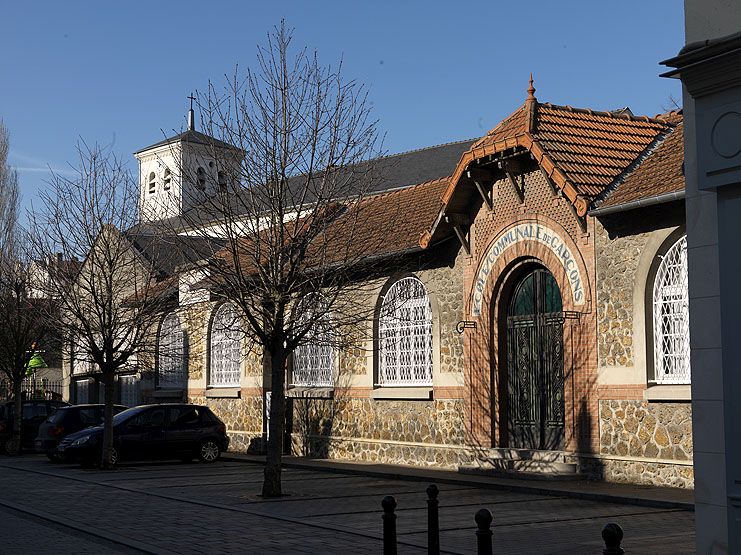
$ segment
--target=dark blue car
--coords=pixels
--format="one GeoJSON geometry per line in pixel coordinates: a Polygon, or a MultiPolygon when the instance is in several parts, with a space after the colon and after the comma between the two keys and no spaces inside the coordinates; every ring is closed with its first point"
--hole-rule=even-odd
{"type": "MultiPolygon", "coordinates": [[[[228,447],[229,443],[225,425],[207,407],[187,404],[160,404],[134,407],[116,414],[113,419],[114,451],[111,458],[114,464],[121,460],[166,459],[177,458],[187,462],[196,457],[203,462],[215,462],[228,447]]],[[[59,444],[56,451],[57,458],[65,462],[79,462],[85,466],[92,466],[102,459],[103,427],[98,426],[77,432],[65,437],[59,444]]]]}

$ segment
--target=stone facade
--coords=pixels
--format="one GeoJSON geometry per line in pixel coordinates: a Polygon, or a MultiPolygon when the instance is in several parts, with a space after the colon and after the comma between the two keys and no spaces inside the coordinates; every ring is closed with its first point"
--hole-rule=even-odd
{"type": "Polygon", "coordinates": [[[188,398],[190,402],[207,406],[225,423],[230,439],[230,450],[238,452],[259,452],[263,450],[263,421],[262,417],[264,404],[261,397],[249,396],[242,398],[210,398],[194,396],[188,398]]]}
{"type": "Polygon", "coordinates": [[[597,338],[598,366],[618,366],[627,367],[634,365],[633,314],[633,298],[635,283],[635,274],[641,254],[646,244],[648,234],[644,233],[619,237],[610,238],[602,225],[597,224],[595,228],[596,240],[596,264],[597,278],[596,282],[597,338]]]}
{"type": "Polygon", "coordinates": [[[651,403],[644,401],[601,400],[600,405],[600,453],[604,454],[635,457],[644,457],[650,459],[661,459],[665,461],[687,461],[692,459],[693,446],[692,439],[692,422],[691,405],[687,403],[651,403]]]}

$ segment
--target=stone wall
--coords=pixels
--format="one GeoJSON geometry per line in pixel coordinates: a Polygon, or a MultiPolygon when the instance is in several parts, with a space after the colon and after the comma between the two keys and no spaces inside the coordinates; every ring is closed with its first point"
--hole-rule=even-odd
{"type": "Polygon", "coordinates": [[[602,469],[597,475],[608,480],[692,488],[692,455],[693,449],[691,404],[686,402],[649,403],[641,400],[600,400],[599,406],[600,450],[600,458],[586,464],[591,472],[602,469]]]}
{"type": "Polygon", "coordinates": [[[596,300],[598,333],[597,338],[598,366],[630,366],[634,365],[633,336],[633,298],[635,275],[642,251],[646,244],[649,233],[610,238],[598,221],[595,225],[596,245],[596,300]]]}
{"type": "Polygon", "coordinates": [[[459,400],[412,401],[400,400],[377,400],[365,398],[331,399],[294,399],[293,404],[294,448],[297,454],[321,458],[331,458],[429,466],[438,465],[451,468],[459,464],[463,454],[463,402],[459,400]]]}

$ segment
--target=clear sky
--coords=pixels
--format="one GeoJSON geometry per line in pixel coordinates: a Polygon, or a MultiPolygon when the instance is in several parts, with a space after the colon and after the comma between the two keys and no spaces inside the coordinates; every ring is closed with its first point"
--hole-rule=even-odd
{"type": "Polygon", "coordinates": [[[264,43],[266,33],[283,18],[294,29],[297,43],[317,50],[325,65],[343,56],[347,76],[366,83],[390,153],[480,136],[524,101],[529,72],[533,72],[539,101],[603,110],[629,106],[635,114],[655,115],[673,107],[672,98],[679,102],[681,91],[678,81],[659,78],[659,61],[674,56],[684,43],[682,4],[679,0],[581,1],[381,1],[159,1],[54,1],[4,2],[0,22],[0,117],[11,132],[11,162],[19,171],[24,203],[28,205],[48,178],[47,166],[63,170],[73,158],[76,139],[113,145],[115,152],[134,161],[131,153],[184,126],[189,92],[206,88],[209,79],[220,85],[236,65],[254,65],[257,43],[264,43]]]}

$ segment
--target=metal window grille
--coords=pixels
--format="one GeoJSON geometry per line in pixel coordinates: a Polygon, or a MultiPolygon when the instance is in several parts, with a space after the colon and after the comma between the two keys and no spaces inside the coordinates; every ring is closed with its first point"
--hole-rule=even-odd
{"type": "Polygon", "coordinates": [[[407,386],[432,386],[432,314],[431,305],[425,287],[417,278],[409,277],[400,280],[393,284],[384,297],[379,318],[379,362],[378,385],[407,386]]]}
{"type": "Polygon", "coordinates": [[[163,319],[160,329],[158,348],[158,380],[157,387],[162,388],[185,388],[187,384],[187,361],[184,355],[184,334],[177,313],[171,312],[163,319]]]}
{"type": "Polygon", "coordinates": [[[686,236],[675,243],[664,256],[657,272],[653,292],[654,356],[655,382],[662,384],[689,384],[691,380],[690,363],[688,283],[686,236]]]}
{"type": "Polygon", "coordinates": [[[225,303],[219,307],[213,319],[211,331],[211,341],[209,385],[213,387],[238,387],[240,383],[240,362],[241,358],[240,347],[240,333],[236,308],[230,303],[225,303]]]}
{"type": "Polygon", "coordinates": [[[332,387],[335,356],[333,341],[331,317],[327,310],[326,302],[317,294],[309,294],[299,303],[296,309],[299,315],[297,324],[300,329],[316,316],[311,329],[306,335],[303,343],[296,348],[293,354],[292,384],[297,386],[316,387],[332,387]],[[322,314],[316,318],[317,314],[322,314]]]}
{"type": "Polygon", "coordinates": [[[140,404],[140,398],[139,379],[133,375],[129,375],[125,376],[119,376],[120,400],[121,404],[128,407],[133,407],[140,404]]]}

